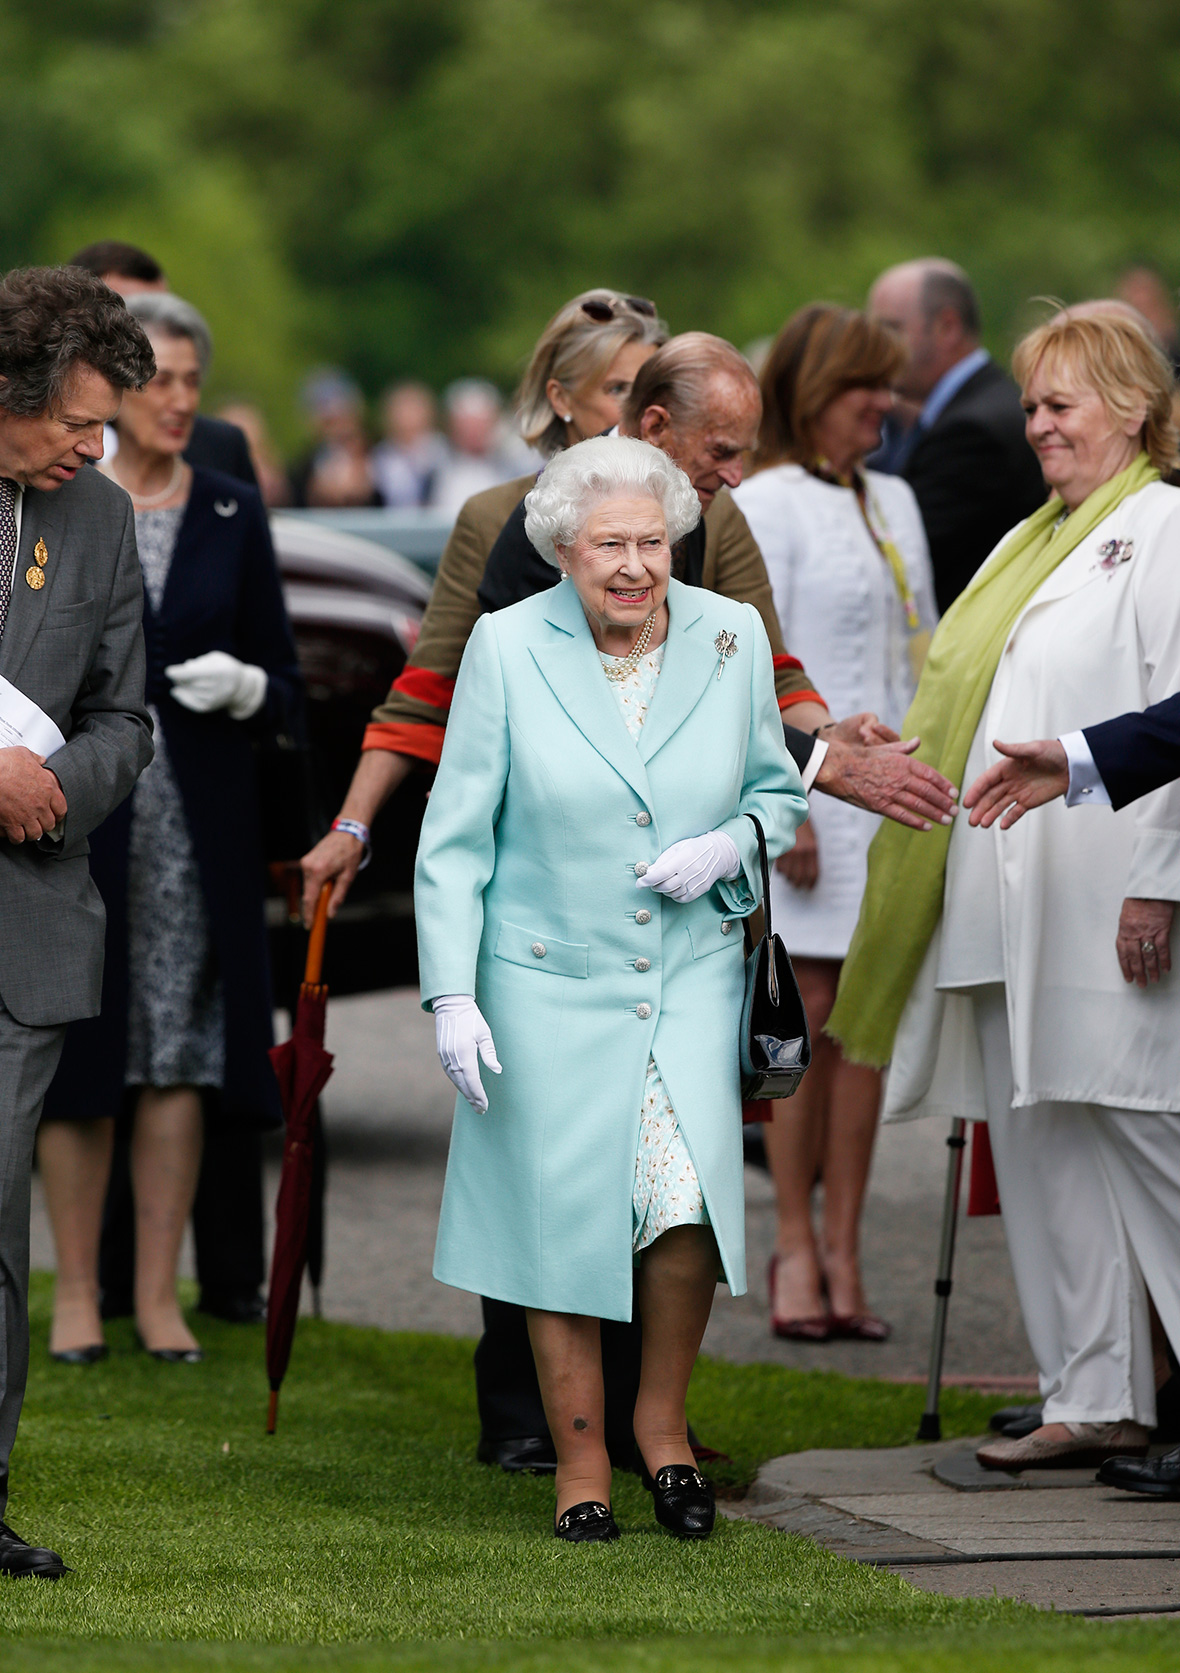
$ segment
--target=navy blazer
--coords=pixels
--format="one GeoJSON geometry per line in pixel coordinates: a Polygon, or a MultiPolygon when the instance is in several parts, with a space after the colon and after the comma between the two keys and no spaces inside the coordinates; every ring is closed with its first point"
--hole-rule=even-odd
{"type": "Polygon", "coordinates": [[[1116,809],[1180,777],[1180,693],[1138,712],[1131,712],[1085,729],[1084,734],[1096,765],[1116,809]]]}
{"type": "MultiPolygon", "coordinates": [[[[254,740],[282,731],[301,733],[302,683],[272,547],[266,511],[257,490],[227,475],[194,467],[192,487],[158,613],[145,596],[146,697],[156,707],[185,812],[225,1000],[226,1052],[223,1103],[227,1114],[264,1127],[281,1121],[277,1087],[265,1052],[273,1039],[269,960],[264,914],[264,873],[254,740]],[[222,650],[268,672],[267,697],[261,710],[246,722],[233,721],[225,711],[196,715],[174,701],[165,668],[213,650],[222,650]]],[[[91,836],[91,870],[109,914],[102,1016],[70,1028],[57,1077],[46,1100],[46,1116],[78,1119],[116,1113],[122,1101],[126,1037],[126,899],[130,809],[129,802],[91,836]]]]}

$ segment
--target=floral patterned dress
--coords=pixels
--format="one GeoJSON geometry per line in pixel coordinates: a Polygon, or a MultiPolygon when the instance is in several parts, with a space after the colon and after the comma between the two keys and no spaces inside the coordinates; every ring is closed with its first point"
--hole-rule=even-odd
{"type": "MultiPolygon", "coordinates": [[[[158,712],[150,705],[154,727],[155,755],[133,791],[128,882],[129,940],[129,1011],[125,1085],[162,1087],[181,1085],[220,1087],[224,1079],[225,1035],[224,998],[212,950],[203,892],[184,809],[158,712]]],[[[136,538],[145,589],[153,609],[159,612],[185,508],[139,510],[135,514],[136,538]]]]}
{"type": "MultiPolygon", "coordinates": [[[[697,1174],[656,1062],[649,1057],[646,1074],[633,1188],[633,1252],[637,1254],[673,1225],[709,1223],[697,1174]]],[[[663,645],[643,657],[626,679],[610,682],[630,735],[634,741],[643,727],[666,649],[663,645]]],[[[601,655],[604,668],[622,659],[601,655]]]]}

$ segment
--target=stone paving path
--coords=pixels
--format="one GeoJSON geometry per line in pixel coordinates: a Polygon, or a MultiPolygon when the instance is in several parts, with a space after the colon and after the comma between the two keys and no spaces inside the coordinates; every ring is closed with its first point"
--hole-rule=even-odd
{"type": "Polygon", "coordinates": [[[1180,1611],[1180,1504],[1162,1503],[1099,1486],[1092,1471],[1029,1470],[1017,1476],[981,1470],[974,1462],[974,1442],[954,1441],[885,1450],[810,1451],[774,1459],[764,1466],[746,1499],[725,1506],[725,1513],[804,1535],[836,1553],[886,1568],[918,1587],[951,1596],[986,1597],[996,1594],[1063,1611],[1100,1615],[1180,1611]]]}

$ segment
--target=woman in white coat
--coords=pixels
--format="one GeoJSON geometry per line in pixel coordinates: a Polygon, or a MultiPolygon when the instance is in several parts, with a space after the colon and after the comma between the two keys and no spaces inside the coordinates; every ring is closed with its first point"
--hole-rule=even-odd
{"type": "MultiPolygon", "coordinates": [[[[913,492],[902,479],[863,470],[863,459],[879,444],[882,420],[892,406],[891,384],[904,362],[904,348],[889,329],[857,311],[817,303],[795,313],[777,337],[762,372],[763,414],[753,474],[733,494],[762,549],[786,642],[807,645],[808,665],[836,713],[874,712],[891,731],[899,728],[917,687],[917,672],[937,616],[925,531],[913,492]]],[[[846,1061],[837,1044],[823,1034],[864,892],[868,849],[880,819],[862,810],[824,796],[814,800],[796,846],[779,861],[771,883],[774,924],[791,953],[815,1045],[812,1067],[793,1100],[776,1104],[764,1134],[779,1210],[769,1281],[772,1331],[780,1337],[815,1342],[839,1336],[881,1342],[890,1328],[868,1311],[860,1273],[859,1228],[880,1104],[880,1071],[846,1061]],[[810,1199],[817,1173],[823,1179],[823,1226],[817,1240],[810,1199]]]]}
{"type": "Polygon", "coordinates": [[[442,1281],[525,1307],[547,1417],[558,1455],[556,1535],[571,1541],[614,1539],[604,1421],[599,1319],[630,1320],[636,1264],[644,1357],[633,1424],[659,1521],[678,1537],[703,1537],[712,1529],[713,1501],[688,1446],[684,1400],[721,1269],[735,1294],[745,1290],[738,1030],[744,988],[741,919],[754,910],[762,885],[751,813],[761,821],[772,853],[784,850],[807,809],[797,772],[785,751],[768,639],[755,608],[670,580],[671,545],[697,523],[700,505],[688,479],[661,451],[639,440],[593,438],[556,455],[525,502],[528,537],[567,577],[556,587],[479,621],[463,658],[438,774],[422,829],[415,891],[423,1003],[434,1010],[441,1060],[459,1089],[434,1270],[442,1281]],[[496,1077],[481,1085],[479,1056],[496,1077]]]}
{"type": "MultiPolygon", "coordinates": [[[[1138,923],[1146,962],[1157,958],[1150,925],[1168,926],[1180,889],[1180,790],[1170,785],[1117,812],[1108,808],[1073,817],[1060,804],[1007,830],[957,822],[948,843],[935,831],[922,852],[879,833],[873,847],[866,900],[831,1023],[853,1056],[878,1063],[892,1056],[886,1118],[931,1114],[987,1120],[1014,1274],[1043,1395],[1044,1425],[1025,1439],[990,1441],[978,1454],[988,1467],[1089,1463],[1144,1451],[1156,1412],[1148,1295],[1172,1343],[1180,1344],[1180,992],[1172,976],[1140,987],[1123,979],[1115,930],[1138,923]]],[[[908,723],[947,775],[971,783],[995,758],[996,737],[1051,736],[1160,699],[1180,686],[1180,492],[1159,480],[1177,461],[1170,366],[1147,329],[1131,317],[1065,311],[1030,334],[1018,347],[1013,367],[1023,389],[1029,437],[1055,496],[1000,545],[942,621],[908,723]]]]}

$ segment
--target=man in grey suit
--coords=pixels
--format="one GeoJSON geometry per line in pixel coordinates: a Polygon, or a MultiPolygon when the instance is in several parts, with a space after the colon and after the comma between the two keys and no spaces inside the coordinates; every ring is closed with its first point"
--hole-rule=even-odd
{"type": "MultiPolygon", "coordinates": [[[[9,1458],[16,1434],[27,1374],[30,1176],[35,1132],[44,1093],[57,1065],[67,1022],[99,1011],[105,914],[87,869],[88,834],[124,799],[152,755],[150,719],[145,708],[141,581],[129,498],[88,465],[102,456],[102,427],[117,414],[124,389],[142,387],[155,373],[153,354],[142,329],[105,284],[78,269],[39,269],[10,273],[0,284],[0,1469],[0,1519],[6,1510],[9,1458]],[[20,699],[32,701],[66,739],[48,758],[22,743],[20,699]]],[[[0,1575],[58,1577],[65,1567],[56,1552],[29,1545],[0,1520],[0,1575]]]]}

